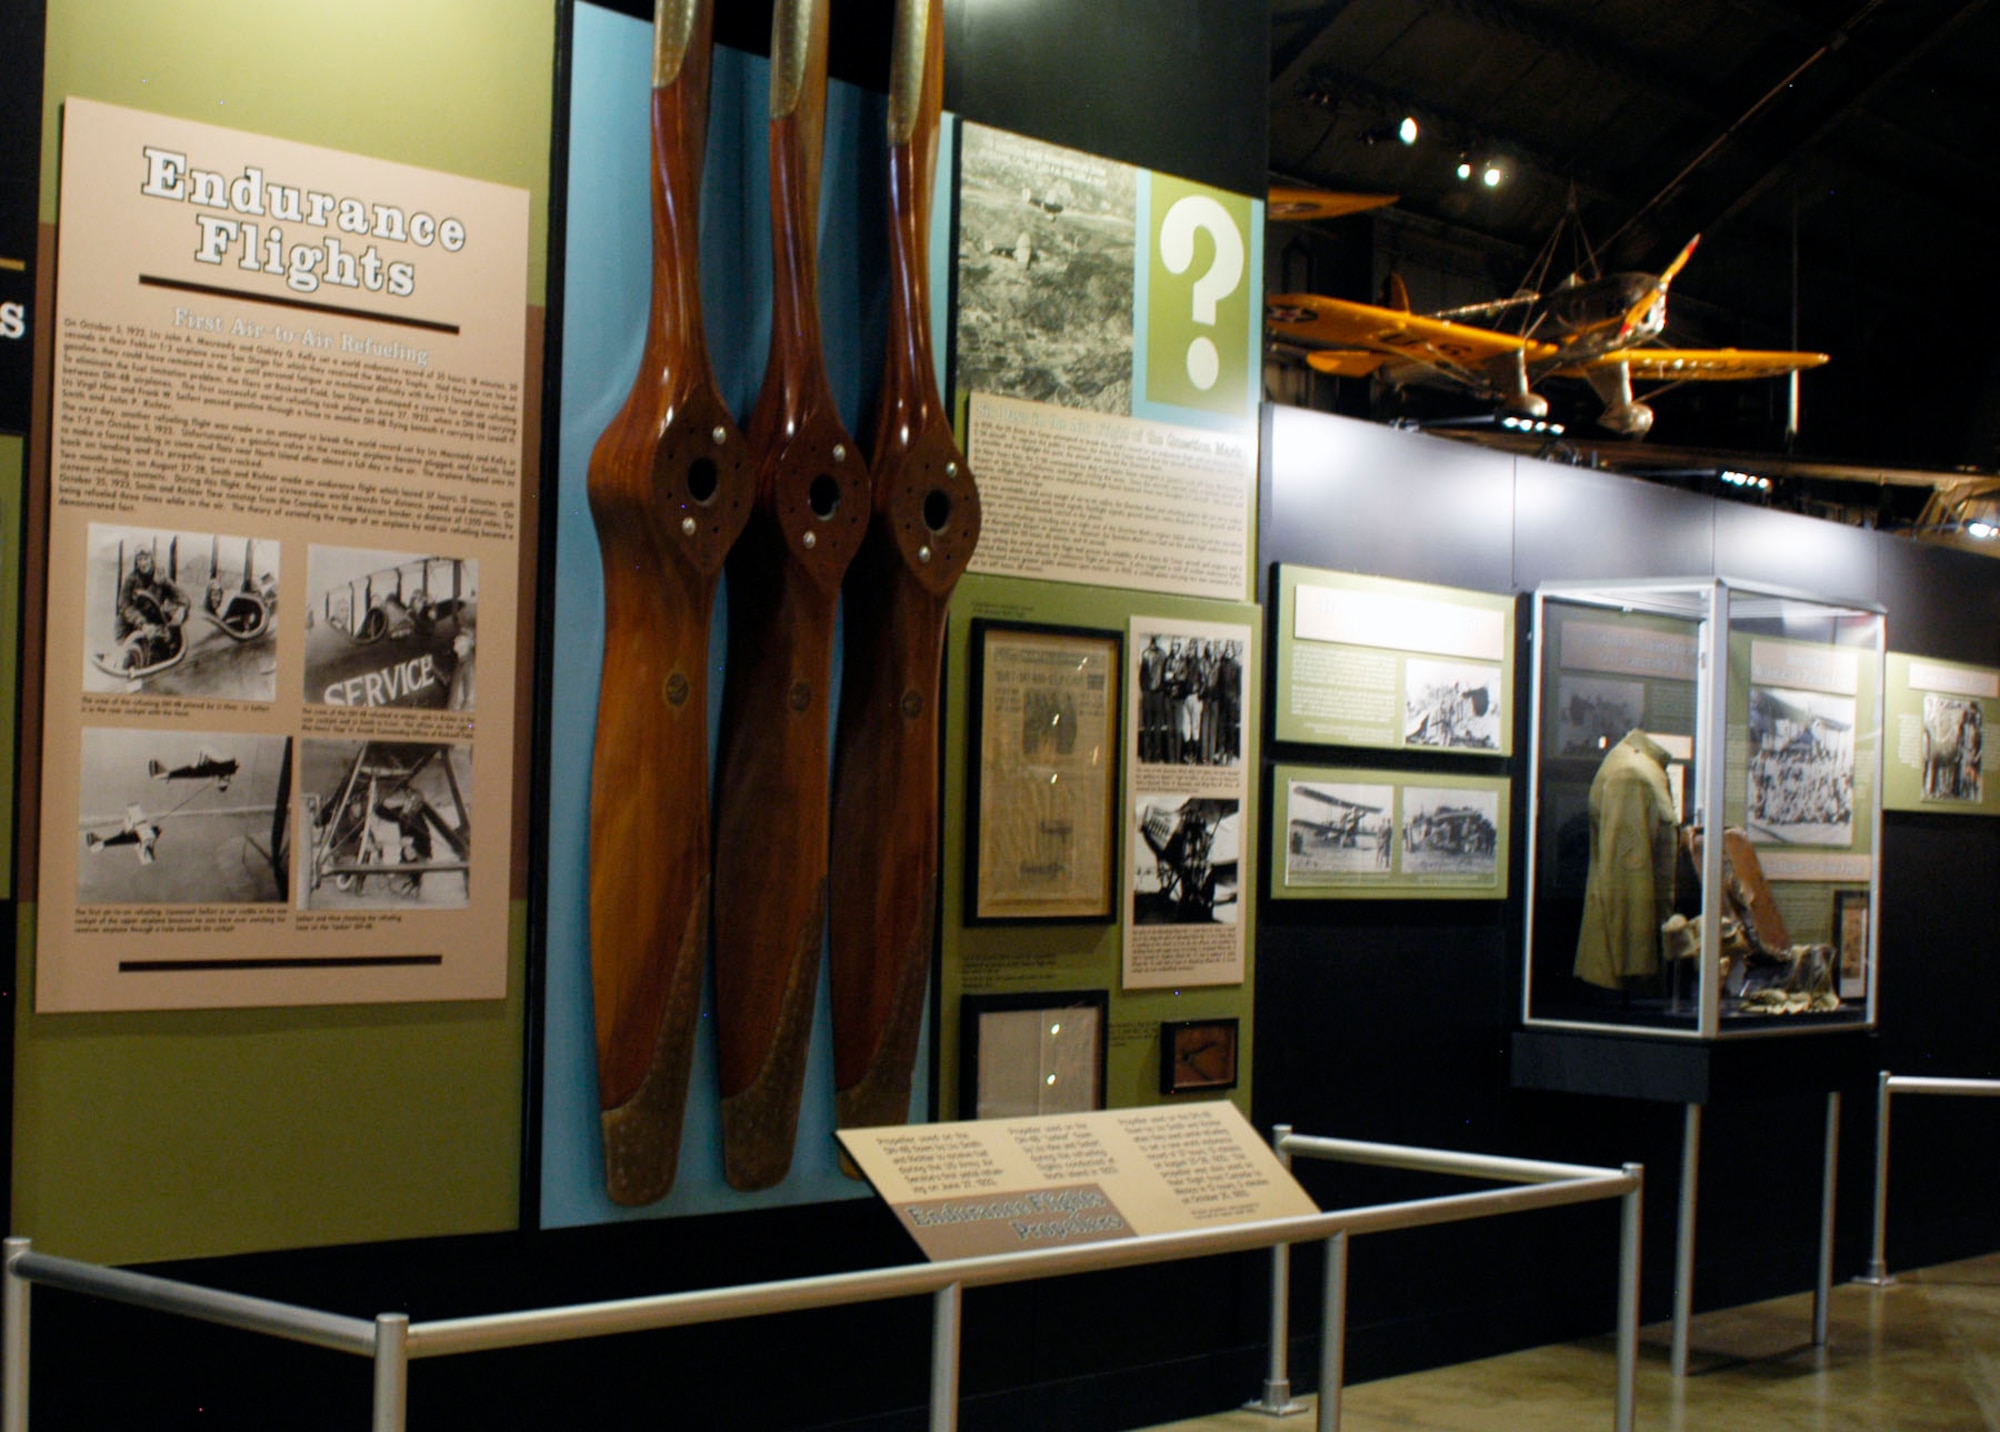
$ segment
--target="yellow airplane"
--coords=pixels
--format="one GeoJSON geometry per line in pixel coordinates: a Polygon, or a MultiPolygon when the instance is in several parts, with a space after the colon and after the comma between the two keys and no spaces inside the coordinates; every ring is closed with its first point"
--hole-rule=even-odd
{"type": "Polygon", "coordinates": [[[1699,244],[1698,234],[1660,275],[1625,273],[1567,283],[1546,295],[1531,294],[1428,316],[1412,313],[1400,278],[1391,275],[1387,305],[1379,306],[1307,294],[1276,295],[1267,302],[1267,324],[1273,333],[1319,346],[1306,357],[1314,370],[1343,377],[1373,376],[1389,386],[1442,381],[1494,399],[1504,415],[1528,422],[1547,418],[1548,404],[1533,388],[1543,377],[1579,378],[1588,382],[1604,406],[1599,424],[1624,436],[1643,436],[1653,424],[1653,409],[1633,396],[1633,379],[1667,385],[1647,395],[1652,398],[1684,382],[1734,380],[1779,376],[1825,364],[1829,355],[1803,352],[1652,347],[1665,325],[1667,289],[1699,244]],[[1459,320],[1527,304],[1529,318],[1518,335],[1459,320]]]}

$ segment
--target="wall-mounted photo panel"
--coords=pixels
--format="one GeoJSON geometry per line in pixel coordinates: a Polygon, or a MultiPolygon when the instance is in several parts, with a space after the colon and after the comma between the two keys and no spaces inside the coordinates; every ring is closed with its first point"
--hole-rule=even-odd
{"type": "MultiPolygon", "coordinates": [[[[1515,601],[1513,597],[1283,564],[1276,569],[1278,636],[1274,733],[1278,739],[1318,744],[1495,756],[1511,754],[1514,690],[1515,601]]],[[[1607,691],[1592,694],[1615,705],[1632,693],[1607,691]]]]}
{"type": "Polygon", "coordinates": [[[1504,778],[1339,768],[1278,766],[1273,777],[1271,894],[1273,898],[1500,899],[1507,890],[1510,783],[1504,778]]]}
{"type": "Polygon", "coordinates": [[[1243,699],[1252,638],[1248,626],[1133,616],[1129,632],[1128,816],[1123,981],[1127,989],[1239,983],[1246,970],[1243,863],[1255,841],[1246,840],[1241,821],[1250,788],[1244,744],[1243,699]]]}
{"type": "Polygon", "coordinates": [[[1984,780],[1984,732],[1991,719],[2000,718],[2000,670],[1945,662],[1890,651],[1886,660],[1885,718],[1887,729],[1883,808],[1960,815],[2000,815],[2000,783],[1984,780]]]}

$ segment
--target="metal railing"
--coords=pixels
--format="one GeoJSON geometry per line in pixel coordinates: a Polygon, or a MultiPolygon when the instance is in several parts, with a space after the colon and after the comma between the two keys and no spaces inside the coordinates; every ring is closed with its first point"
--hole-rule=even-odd
{"type": "MultiPolygon", "coordinates": [[[[1445,1197],[1402,1206],[1439,1208],[1506,1195],[1507,1206],[1484,1209],[1492,1213],[1521,1211],[1616,1197],[1622,1201],[1616,1324],[1616,1384],[1613,1421],[1616,1432],[1633,1432],[1638,1341],[1642,1167],[1631,1162],[1614,1169],[1300,1135],[1284,1124],[1273,1129],[1273,1144],[1281,1163],[1289,1169],[1294,1156],[1494,1180],[1527,1187],[1445,1197]]],[[[1344,1229],[1327,1237],[1316,1432],[1339,1432],[1346,1329],[1347,1239],[1352,1234],[1451,1221],[1443,1217],[1344,1229]]],[[[1282,1417],[1307,1409],[1291,1398],[1288,1369],[1290,1248],[1281,1242],[1272,1248],[1270,1359],[1262,1398],[1245,1404],[1245,1409],[1282,1417]]]]}
{"type": "Polygon", "coordinates": [[[1885,1069],[1879,1073],[1873,1205],[1873,1240],[1867,1273],[1854,1281],[1885,1287],[1894,1281],[1887,1271],[1885,1252],[1887,1214],[1890,1117],[1891,1096],[1897,1093],[1984,1097],[2000,1097],[2000,1081],[1973,1079],[1894,1075],[1885,1069]]]}
{"type": "MultiPolygon", "coordinates": [[[[368,1321],[34,1252],[27,1238],[5,1242],[4,1334],[0,1334],[0,1432],[28,1432],[31,1285],[36,1283],[367,1357],[374,1361],[372,1432],[402,1432],[406,1425],[408,1363],[413,1360],[921,1295],[933,1297],[931,1432],[956,1432],[963,1289],[1321,1240],[1328,1245],[1329,1285],[1344,1290],[1345,1246],[1350,1235],[1441,1224],[1612,1197],[1625,1199],[1619,1298],[1619,1432],[1629,1432],[1637,1331],[1637,1264],[1641,1170],[1632,1164],[1619,1171],[1291,1136],[1293,1150],[1344,1158],[1534,1184],[1239,1225],[1050,1249],[483,1316],[413,1322],[403,1313],[384,1313],[368,1321]]],[[[1337,1425],[1341,1310],[1330,1325],[1332,1416],[1322,1396],[1321,1428],[1337,1425]]]]}

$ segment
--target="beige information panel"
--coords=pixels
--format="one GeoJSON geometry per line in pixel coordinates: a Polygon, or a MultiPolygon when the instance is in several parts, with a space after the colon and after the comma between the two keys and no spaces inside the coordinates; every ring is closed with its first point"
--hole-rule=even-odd
{"type": "Polygon", "coordinates": [[[489,998],[505,996],[529,196],[512,188],[73,98],[64,105],[35,1008],[56,1011],[489,998]]]}
{"type": "Polygon", "coordinates": [[[845,1150],[928,1256],[935,1261],[1312,1215],[1320,1212],[1232,1103],[1214,1100],[1197,1104],[1040,1117],[839,1131],[845,1150]]]}

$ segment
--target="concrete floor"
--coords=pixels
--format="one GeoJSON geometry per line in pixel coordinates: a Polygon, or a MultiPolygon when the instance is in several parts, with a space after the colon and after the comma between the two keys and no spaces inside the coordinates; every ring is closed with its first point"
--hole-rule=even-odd
{"type": "MultiPolygon", "coordinates": [[[[1847,1284],[1834,1289],[1828,1347],[1811,1345],[1811,1295],[1805,1294],[1698,1316],[1691,1331],[1690,1374],[1678,1388],[1668,1373],[1668,1327],[1664,1323],[1644,1329],[1639,1370],[1637,1427],[1652,1432],[2000,1432],[2000,1254],[1903,1274],[1886,1291],[1847,1284]]],[[[1612,1426],[1614,1354],[1609,1337],[1543,1348],[1351,1387],[1342,1395],[1342,1432],[1605,1432],[1612,1426]]],[[[1245,1411],[1178,1422],[1155,1432],[1303,1432],[1314,1425],[1312,1414],[1276,1419],[1245,1411]]]]}

